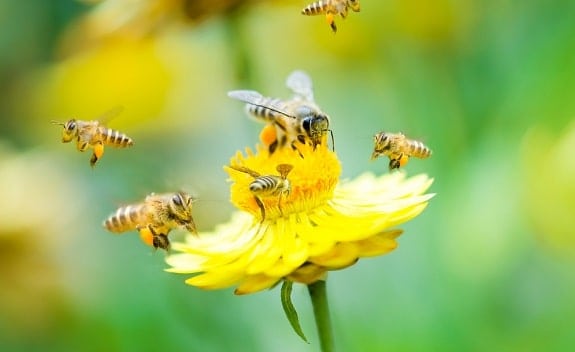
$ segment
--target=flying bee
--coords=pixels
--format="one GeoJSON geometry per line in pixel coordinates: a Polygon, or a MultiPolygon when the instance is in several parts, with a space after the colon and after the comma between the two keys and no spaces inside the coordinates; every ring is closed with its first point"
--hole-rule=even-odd
{"type": "Polygon", "coordinates": [[[156,194],[152,193],[146,197],[143,202],[120,207],[115,213],[111,215],[105,220],[103,225],[108,231],[116,233],[121,233],[132,230],[137,230],[145,243],[156,248],[169,249],[170,243],[168,239],[168,235],[171,230],[175,228],[183,228],[192,233],[197,233],[196,226],[192,216],[192,209],[193,197],[182,191],[174,193],[156,194]]]}
{"type": "Polygon", "coordinates": [[[83,152],[89,147],[93,147],[93,153],[90,159],[90,164],[93,168],[96,163],[104,154],[104,145],[120,148],[130,147],[134,144],[133,140],[125,134],[109,128],[105,126],[106,121],[116,116],[122,109],[120,106],[107,112],[96,120],[88,121],[71,119],[66,122],[61,122],[52,120],[50,123],[63,126],[62,139],[62,143],[68,143],[76,139],[76,149],[83,152]]]}
{"type": "Polygon", "coordinates": [[[348,13],[348,9],[351,9],[355,12],[360,12],[360,7],[359,0],[320,0],[312,3],[303,8],[301,12],[304,15],[311,16],[325,14],[327,23],[329,24],[333,32],[337,33],[337,27],[335,23],[335,16],[340,15],[344,20],[348,13]]]}
{"type": "Polygon", "coordinates": [[[420,141],[408,139],[406,136],[401,133],[395,133],[379,132],[374,137],[374,149],[371,157],[372,161],[381,155],[388,156],[390,160],[389,165],[389,170],[398,169],[409,161],[409,157],[415,157],[423,159],[431,156],[432,152],[429,148],[420,141]]]}
{"type": "Polygon", "coordinates": [[[289,144],[293,149],[297,150],[296,143],[311,144],[314,148],[321,143],[329,130],[333,143],[333,134],[329,128],[330,119],[316,104],[313,97],[313,90],[311,78],[302,71],[294,71],[287,77],[286,86],[294,92],[294,97],[288,101],[276,98],[265,97],[255,90],[237,90],[228,92],[228,96],[246,103],[246,112],[257,120],[267,123],[275,128],[275,136],[268,145],[268,149],[271,154],[278,148],[289,144]]]}
{"type": "Polygon", "coordinates": [[[276,168],[280,176],[274,175],[262,175],[255,171],[243,166],[229,166],[233,169],[248,174],[254,178],[249,187],[250,192],[254,195],[255,200],[261,210],[262,220],[265,220],[265,207],[260,197],[273,197],[278,196],[278,210],[283,214],[281,207],[281,200],[283,195],[289,195],[291,191],[291,185],[287,177],[293,168],[293,166],[289,164],[279,164],[276,168]]]}

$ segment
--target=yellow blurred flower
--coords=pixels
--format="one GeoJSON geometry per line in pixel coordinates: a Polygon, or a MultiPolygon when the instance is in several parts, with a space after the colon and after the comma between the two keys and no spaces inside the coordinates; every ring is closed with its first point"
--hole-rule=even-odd
{"type": "Polygon", "coordinates": [[[536,239],[541,246],[567,258],[573,258],[575,251],[575,238],[573,234],[575,223],[573,212],[575,208],[575,160],[572,153],[575,148],[575,120],[570,125],[566,126],[560,136],[555,136],[541,126],[534,127],[525,134],[521,151],[523,187],[522,192],[525,202],[523,203],[536,239]]]}
{"type": "Polygon", "coordinates": [[[245,154],[238,152],[231,160],[231,166],[248,168],[262,175],[274,175],[277,164],[289,164],[294,167],[287,177],[291,184],[291,193],[282,198],[280,210],[277,196],[261,198],[267,212],[263,221],[260,209],[248,187],[254,177],[226,166],[232,182],[231,191],[231,202],[241,210],[235,213],[229,223],[219,225],[213,232],[187,236],[185,243],[174,243],[173,248],[179,252],[168,257],[169,272],[184,274],[199,274],[186,280],[187,284],[206,289],[218,289],[237,285],[235,294],[246,294],[272,287],[283,279],[310,284],[322,278],[327,271],[342,269],[355,263],[360,258],[386,254],[397,247],[396,238],[403,232],[392,227],[411,219],[423,211],[433,194],[424,194],[433,181],[424,174],[407,179],[404,173],[397,172],[377,177],[369,172],[351,181],[339,181],[341,168],[337,155],[323,144],[314,150],[312,146],[299,146],[299,151],[283,148],[270,155],[264,148],[258,147],[255,153],[248,149],[245,154]]]}
{"type": "Polygon", "coordinates": [[[75,233],[69,230],[81,226],[81,214],[86,211],[86,200],[82,192],[75,192],[73,202],[68,196],[71,190],[83,190],[85,186],[64,170],[53,155],[40,149],[28,152],[19,152],[10,148],[0,139],[0,193],[2,197],[0,204],[0,276],[2,280],[0,287],[0,320],[3,336],[25,334],[29,336],[36,336],[50,328],[68,307],[66,303],[70,298],[70,293],[66,278],[68,273],[62,262],[62,254],[70,251],[75,233]]]}
{"type": "Polygon", "coordinates": [[[200,23],[212,17],[223,14],[228,14],[243,6],[264,1],[262,0],[105,0],[98,1],[93,10],[79,22],[78,26],[83,38],[90,42],[113,37],[144,38],[171,26],[183,23],[192,24],[200,23]]]}

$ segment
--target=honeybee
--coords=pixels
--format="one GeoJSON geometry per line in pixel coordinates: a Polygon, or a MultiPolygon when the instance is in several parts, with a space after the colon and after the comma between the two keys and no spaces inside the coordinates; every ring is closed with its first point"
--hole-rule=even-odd
{"type": "Polygon", "coordinates": [[[389,165],[389,170],[398,169],[409,161],[409,157],[426,158],[431,157],[432,151],[420,141],[408,139],[406,136],[401,133],[395,133],[379,132],[374,137],[374,149],[371,158],[372,160],[381,155],[388,156],[390,160],[389,165]]]}
{"type": "Polygon", "coordinates": [[[333,134],[329,128],[330,118],[314,103],[312,80],[305,72],[296,70],[289,75],[286,81],[286,86],[295,93],[291,100],[284,100],[262,96],[259,92],[251,90],[237,90],[228,92],[228,96],[246,103],[246,112],[256,119],[265,122],[274,127],[275,135],[269,143],[268,148],[271,155],[278,147],[283,147],[288,144],[297,151],[296,142],[304,144],[309,143],[315,147],[322,143],[328,131],[331,133],[333,145],[333,134]]]}
{"type": "Polygon", "coordinates": [[[261,210],[262,220],[265,220],[265,207],[260,198],[278,196],[278,209],[282,214],[281,201],[283,195],[289,195],[291,191],[291,185],[287,177],[293,168],[293,166],[289,164],[279,164],[276,168],[280,176],[274,175],[261,175],[257,172],[246,167],[240,166],[229,166],[234,170],[242,172],[254,177],[254,181],[249,184],[249,189],[254,196],[256,202],[261,210]]]}
{"type": "Polygon", "coordinates": [[[107,145],[119,148],[123,148],[131,146],[134,144],[133,140],[125,134],[118,131],[105,127],[105,122],[119,114],[122,108],[118,107],[109,111],[95,120],[88,121],[71,119],[66,122],[61,122],[52,120],[50,123],[63,126],[62,139],[62,143],[68,143],[76,139],[76,149],[83,152],[89,147],[93,147],[93,153],[90,159],[90,164],[93,168],[97,161],[101,158],[104,153],[104,145],[107,145]]]}
{"type": "Polygon", "coordinates": [[[337,29],[335,22],[335,17],[339,13],[344,20],[348,13],[348,9],[351,8],[355,12],[360,12],[360,7],[359,0],[320,0],[312,3],[303,8],[301,14],[311,16],[316,15],[325,14],[327,23],[329,24],[333,32],[336,33],[337,29]]]}
{"type": "Polygon", "coordinates": [[[140,236],[145,243],[154,247],[168,250],[170,245],[168,237],[169,232],[175,228],[183,228],[192,233],[197,233],[196,226],[192,216],[192,208],[193,198],[185,192],[180,191],[175,193],[156,194],[152,193],[146,197],[144,201],[140,203],[128,205],[117,209],[115,213],[106,219],[103,224],[108,231],[116,233],[121,233],[136,229],[140,234],[140,236]]]}

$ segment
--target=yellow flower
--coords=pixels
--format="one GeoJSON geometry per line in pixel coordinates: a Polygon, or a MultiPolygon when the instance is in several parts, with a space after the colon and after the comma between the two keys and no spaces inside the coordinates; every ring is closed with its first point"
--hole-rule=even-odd
{"type": "Polygon", "coordinates": [[[298,145],[298,152],[288,147],[278,150],[271,155],[262,147],[258,147],[255,153],[248,149],[244,154],[238,152],[230,162],[234,168],[224,167],[231,177],[231,201],[240,210],[233,215],[229,223],[219,225],[213,232],[188,235],[184,243],[173,243],[173,249],[179,252],[168,256],[169,272],[196,275],[186,280],[187,284],[206,289],[218,289],[236,285],[235,294],[246,294],[269,288],[284,279],[309,284],[323,278],[327,271],[342,269],[355,263],[360,258],[386,254],[397,247],[396,238],[403,232],[392,227],[411,219],[423,211],[433,194],[424,194],[433,181],[424,174],[407,179],[401,171],[377,177],[369,172],[352,181],[339,181],[341,167],[336,155],[323,144],[316,147],[298,145]],[[280,200],[278,195],[259,198],[266,209],[263,220],[260,208],[249,188],[254,176],[236,169],[247,168],[261,175],[278,175],[277,164],[291,164],[293,168],[287,177],[291,185],[291,192],[280,200]]]}

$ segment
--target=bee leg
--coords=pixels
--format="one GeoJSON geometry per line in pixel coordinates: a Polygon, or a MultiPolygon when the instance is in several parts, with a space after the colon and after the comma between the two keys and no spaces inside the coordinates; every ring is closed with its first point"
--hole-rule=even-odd
{"type": "Polygon", "coordinates": [[[262,223],[265,219],[265,207],[262,201],[256,196],[254,196],[254,198],[259,207],[261,211],[262,219],[262,223]]]}
{"type": "MultiPolygon", "coordinates": [[[[294,140],[291,144],[291,146],[293,150],[298,152],[299,156],[303,159],[304,157],[300,150],[297,147],[295,143],[295,141],[294,140]]],[[[305,137],[303,136],[298,136],[297,139],[300,143],[305,144],[305,137]]]]}
{"type": "Polygon", "coordinates": [[[401,155],[398,160],[399,164],[399,167],[403,167],[404,166],[408,163],[409,159],[409,156],[405,154],[401,154],[401,155]]]}
{"type": "Polygon", "coordinates": [[[94,146],[94,150],[90,160],[90,164],[93,168],[94,167],[96,163],[102,156],[104,152],[104,147],[102,142],[97,142],[94,146]]]}
{"type": "Polygon", "coordinates": [[[400,165],[401,167],[400,161],[399,159],[391,158],[390,159],[389,166],[389,170],[391,171],[395,169],[399,169],[400,165]]]}
{"type": "Polygon", "coordinates": [[[340,13],[340,14],[343,20],[344,19],[347,17],[348,12],[348,8],[346,6],[340,13]]]}
{"type": "Polygon", "coordinates": [[[136,228],[138,231],[143,242],[148,245],[153,247],[154,249],[161,248],[167,250],[169,249],[170,243],[168,239],[166,234],[161,233],[157,233],[153,226],[149,224],[148,226],[143,226],[138,225],[136,228]]]}
{"type": "Polygon", "coordinates": [[[153,240],[155,236],[155,231],[151,230],[148,226],[144,226],[138,225],[136,228],[139,233],[141,239],[145,244],[149,246],[153,246],[153,240]]]}
{"type": "Polygon", "coordinates": [[[102,157],[104,153],[104,147],[103,142],[99,141],[94,146],[94,153],[97,157],[98,159],[102,157]]]}
{"type": "Polygon", "coordinates": [[[153,237],[153,244],[154,248],[161,248],[167,251],[169,251],[170,245],[169,239],[168,239],[167,235],[163,233],[153,237]]]}
{"type": "Polygon", "coordinates": [[[268,147],[275,142],[276,144],[277,142],[277,137],[276,128],[274,124],[267,124],[261,131],[259,136],[260,140],[263,144],[268,146],[268,147]]]}
{"type": "Polygon", "coordinates": [[[278,201],[278,207],[281,217],[283,217],[283,212],[281,207],[281,203],[283,192],[279,194],[278,201]]]}
{"type": "Polygon", "coordinates": [[[268,150],[270,155],[273,154],[276,149],[277,149],[278,145],[278,140],[276,139],[275,141],[268,146],[268,150]]]}
{"type": "Polygon", "coordinates": [[[152,240],[152,244],[155,249],[159,248],[163,249],[167,251],[169,250],[170,244],[167,234],[161,233],[157,233],[155,229],[153,228],[151,224],[150,223],[147,227],[152,234],[153,235],[152,240]]]}
{"type": "Polygon", "coordinates": [[[334,19],[334,14],[332,13],[327,13],[326,16],[326,21],[330,26],[333,32],[335,33],[337,32],[337,28],[334,19]]]}
{"type": "Polygon", "coordinates": [[[78,151],[83,152],[86,150],[89,144],[86,142],[80,140],[80,138],[78,138],[76,145],[78,151]]]}

